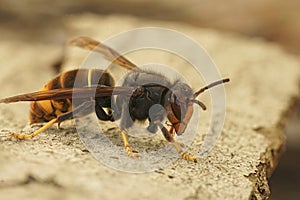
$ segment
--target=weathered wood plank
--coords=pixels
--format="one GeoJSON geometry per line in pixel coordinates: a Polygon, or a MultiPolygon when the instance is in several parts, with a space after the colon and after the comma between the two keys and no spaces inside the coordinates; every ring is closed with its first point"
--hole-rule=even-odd
{"type": "MultiPolygon", "coordinates": [[[[27,106],[20,106],[19,111],[11,113],[18,104],[6,105],[0,105],[1,118],[0,125],[1,130],[0,161],[0,182],[1,198],[6,199],[10,197],[19,198],[31,198],[98,199],[168,199],[247,199],[254,197],[263,199],[269,196],[267,178],[275,168],[284,143],[283,129],[293,98],[299,95],[299,90],[298,86],[300,75],[299,61],[294,57],[287,54],[276,45],[259,39],[249,39],[234,35],[179,24],[140,20],[135,18],[121,16],[101,17],[87,14],[69,17],[66,21],[71,37],[78,35],[87,35],[102,40],[121,31],[143,26],[159,26],[172,28],[189,36],[205,47],[219,68],[222,76],[231,78],[230,84],[226,85],[227,104],[225,126],[222,134],[216,145],[208,156],[197,163],[189,163],[181,159],[165,168],[150,173],[138,174],[130,174],[113,170],[102,165],[98,162],[88,153],[81,151],[85,148],[69,123],[65,124],[63,130],[57,130],[55,126],[47,132],[32,140],[24,141],[18,141],[9,137],[8,130],[15,129],[19,130],[26,122],[27,106]]],[[[0,46],[1,55],[6,55],[0,60],[1,66],[11,66],[1,75],[1,97],[5,97],[22,91],[26,92],[33,91],[43,85],[41,82],[46,81],[40,66],[53,62],[59,57],[52,48],[32,45],[10,43],[0,46]],[[4,54],[8,47],[16,50],[15,52],[26,50],[27,56],[21,56],[17,53],[11,57],[4,54]],[[28,70],[21,79],[17,74],[21,73],[19,65],[28,70]],[[13,80],[15,73],[19,81],[13,80]],[[53,52],[48,54],[40,52],[53,52]]],[[[165,63],[172,66],[188,77],[190,73],[184,62],[179,60],[168,54],[147,53],[142,51],[127,56],[137,64],[143,64],[148,62],[165,63]]],[[[207,93],[200,98],[208,105],[208,112],[201,115],[200,128],[189,152],[197,153],[202,144],[205,133],[209,126],[210,121],[210,100],[207,93]]],[[[85,51],[69,48],[67,54],[66,66],[76,66],[84,56],[79,55],[85,51]]],[[[152,148],[146,144],[135,141],[132,145],[136,148],[152,148]]],[[[199,88],[203,82],[198,80],[192,80],[193,88],[199,88]]],[[[112,133],[118,132],[112,129],[112,133]]]]}

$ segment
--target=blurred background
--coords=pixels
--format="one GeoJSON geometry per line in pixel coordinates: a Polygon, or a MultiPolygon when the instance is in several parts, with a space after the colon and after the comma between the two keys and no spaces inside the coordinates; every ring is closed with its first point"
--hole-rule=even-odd
{"type": "MultiPolygon", "coordinates": [[[[298,56],[300,55],[300,44],[299,40],[300,30],[300,1],[294,0],[254,0],[250,1],[240,0],[227,0],[226,2],[218,0],[191,0],[187,1],[177,0],[112,0],[108,1],[100,0],[79,0],[75,1],[67,0],[62,1],[52,0],[29,0],[25,1],[13,0],[0,0],[0,42],[10,40],[57,44],[63,46],[68,37],[64,20],[65,16],[89,12],[103,15],[120,14],[130,15],[144,18],[168,21],[182,22],[195,26],[215,29],[226,32],[230,32],[248,37],[259,37],[271,42],[279,43],[288,53],[298,56]]],[[[300,151],[300,107],[299,100],[295,110],[286,130],[287,138],[287,142],[286,153],[283,155],[278,167],[270,179],[271,191],[271,200],[286,199],[300,199],[300,159],[299,155],[300,151]]],[[[282,70],[286,70],[283,66],[282,70]]]]}

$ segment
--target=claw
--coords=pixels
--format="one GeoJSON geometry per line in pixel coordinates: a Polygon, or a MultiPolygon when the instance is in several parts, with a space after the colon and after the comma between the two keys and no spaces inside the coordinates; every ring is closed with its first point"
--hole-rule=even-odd
{"type": "Polygon", "coordinates": [[[188,161],[192,161],[196,163],[198,160],[199,159],[195,157],[188,154],[181,149],[181,145],[182,143],[177,142],[173,142],[173,144],[178,153],[180,154],[182,158],[188,161]]]}
{"type": "Polygon", "coordinates": [[[12,132],[11,135],[11,136],[16,138],[19,139],[24,139],[22,140],[26,139],[30,139],[34,137],[36,135],[32,134],[21,134],[12,132]]]}
{"type": "Polygon", "coordinates": [[[125,148],[126,153],[127,151],[128,156],[133,158],[134,157],[139,157],[139,153],[134,151],[133,151],[129,145],[126,145],[125,148]]]}
{"type": "Polygon", "coordinates": [[[184,152],[181,153],[182,158],[188,161],[192,161],[196,163],[198,162],[198,158],[195,157],[188,154],[184,152]]]}

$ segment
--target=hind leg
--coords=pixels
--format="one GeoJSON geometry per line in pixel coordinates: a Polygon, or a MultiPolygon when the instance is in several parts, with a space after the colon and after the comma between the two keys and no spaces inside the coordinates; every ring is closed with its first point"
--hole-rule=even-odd
{"type": "Polygon", "coordinates": [[[57,123],[59,124],[64,121],[67,120],[78,117],[84,116],[90,113],[91,113],[92,109],[91,109],[94,104],[93,102],[85,102],[80,105],[72,111],[65,113],[53,119],[48,122],[43,126],[41,128],[30,134],[23,134],[15,133],[11,133],[12,136],[19,139],[30,139],[45,131],[46,130],[54,124],[57,123]]]}

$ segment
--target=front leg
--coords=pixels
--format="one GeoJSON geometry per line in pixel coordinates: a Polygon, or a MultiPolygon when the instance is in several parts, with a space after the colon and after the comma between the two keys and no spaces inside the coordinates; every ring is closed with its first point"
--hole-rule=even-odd
{"type": "Polygon", "coordinates": [[[183,151],[183,150],[180,143],[174,140],[174,138],[173,129],[171,128],[169,132],[164,126],[161,121],[157,120],[156,122],[155,120],[155,124],[157,124],[161,130],[164,136],[167,141],[171,142],[177,151],[181,156],[184,159],[188,161],[192,161],[196,162],[199,160],[195,157],[190,155],[183,151]]]}

